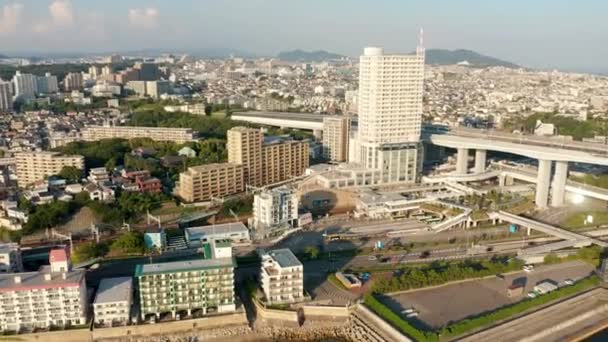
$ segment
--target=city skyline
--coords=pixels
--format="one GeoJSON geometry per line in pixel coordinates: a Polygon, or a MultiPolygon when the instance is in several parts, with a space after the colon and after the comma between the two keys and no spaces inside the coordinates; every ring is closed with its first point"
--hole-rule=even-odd
{"type": "Polygon", "coordinates": [[[407,49],[415,44],[414,34],[420,26],[425,28],[425,44],[426,48],[468,49],[533,68],[596,72],[608,72],[608,48],[600,43],[608,31],[608,25],[600,20],[608,5],[599,1],[587,1],[585,6],[572,7],[565,1],[540,1],[530,4],[520,1],[501,3],[437,1],[432,3],[385,1],[375,3],[360,1],[322,3],[318,1],[284,4],[274,0],[196,2],[187,0],[177,2],[132,0],[118,3],[91,3],[78,0],[44,0],[36,3],[16,0],[0,0],[0,36],[5,54],[28,53],[101,52],[159,49],[170,51],[192,51],[204,49],[230,49],[262,56],[273,56],[282,51],[299,48],[307,50],[320,49],[356,57],[363,46],[378,45],[394,53],[411,52],[407,49]]]}

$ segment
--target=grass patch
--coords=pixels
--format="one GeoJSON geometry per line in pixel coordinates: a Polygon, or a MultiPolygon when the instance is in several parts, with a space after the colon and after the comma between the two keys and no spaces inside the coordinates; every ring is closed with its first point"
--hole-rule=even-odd
{"type": "Polygon", "coordinates": [[[571,286],[563,287],[553,292],[536,297],[532,299],[526,299],[511,305],[500,308],[494,311],[480,314],[479,316],[457,322],[437,331],[427,331],[417,328],[378,300],[373,294],[369,294],[364,297],[364,304],[378,315],[403,333],[418,341],[433,341],[450,339],[483,328],[493,325],[501,321],[523,313],[554,301],[565,298],[590,289],[596,287],[600,284],[600,279],[594,275],[578,282],[571,286]]]}
{"type": "Polygon", "coordinates": [[[350,291],[349,289],[345,287],[343,283],[336,277],[335,273],[331,273],[327,278],[328,281],[337,287],[344,290],[349,291],[350,291]]]}
{"type": "Polygon", "coordinates": [[[566,218],[561,224],[563,228],[571,230],[578,230],[586,228],[590,228],[603,225],[608,224],[608,211],[589,211],[587,212],[582,212],[574,214],[566,218]],[[590,214],[593,218],[593,223],[589,224],[585,224],[585,221],[590,214]]]}

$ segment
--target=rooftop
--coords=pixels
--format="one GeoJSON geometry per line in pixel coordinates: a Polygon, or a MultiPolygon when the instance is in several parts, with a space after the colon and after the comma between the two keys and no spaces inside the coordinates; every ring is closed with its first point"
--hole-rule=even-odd
{"type": "Polygon", "coordinates": [[[98,288],[94,303],[96,304],[120,302],[128,301],[132,294],[132,277],[117,277],[115,278],[105,278],[101,280],[98,288]]]}
{"type": "Polygon", "coordinates": [[[9,274],[0,274],[0,292],[19,291],[26,291],[34,289],[41,289],[67,287],[75,287],[79,286],[84,277],[85,273],[83,270],[77,270],[64,273],[51,273],[48,266],[37,272],[29,272],[9,274]],[[47,276],[50,275],[50,279],[44,279],[47,276]],[[64,280],[63,274],[65,274],[65,278],[64,280]]]}
{"type": "Polygon", "coordinates": [[[200,270],[205,269],[212,269],[228,267],[236,267],[236,264],[233,258],[219,258],[215,259],[198,259],[194,260],[160,263],[137,265],[135,272],[136,277],[153,274],[175,273],[200,270]]]}
{"type": "Polygon", "coordinates": [[[283,268],[290,267],[302,266],[301,262],[299,261],[290,249],[285,248],[281,249],[274,250],[267,252],[267,255],[279,264],[279,266],[283,268]]]}
{"type": "Polygon", "coordinates": [[[199,235],[207,236],[212,235],[222,235],[226,234],[235,233],[248,232],[247,227],[241,222],[233,222],[221,224],[186,228],[185,230],[187,236],[197,236],[196,239],[200,238],[199,235]]]}

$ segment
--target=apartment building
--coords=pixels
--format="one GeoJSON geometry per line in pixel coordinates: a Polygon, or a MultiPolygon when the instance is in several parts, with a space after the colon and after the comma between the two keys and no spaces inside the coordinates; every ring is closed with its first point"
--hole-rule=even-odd
{"type": "Polygon", "coordinates": [[[414,183],[421,168],[421,152],[420,139],[422,116],[424,69],[424,50],[420,45],[415,54],[403,55],[385,54],[382,48],[370,47],[364,49],[364,53],[360,58],[359,71],[358,118],[358,129],[355,137],[351,141],[353,154],[349,154],[349,162],[357,164],[368,170],[376,170],[380,175],[374,183],[414,183]]]}
{"type": "Polygon", "coordinates": [[[64,84],[64,88],[65,92],[70,92],[75,90],[79,90],[83,89],[83,74],[81,73],[68,73],[65,77],[63,82],[64,84]]]}
{"type": "Polygon", "coordinates": [[[284,181],[302,175],[309,165],[309,145],[308,141],[301,141],[277,139],[263,145],[262,152],[262,179],[264,185],[272,184],[284,181]]]}
{"type": "Polygon", "coordinates": [[[300,302],[304,300],[303,274],[303,266],[290,249],[285,248],[271,251],[262,254],[262,262],[260,274],[261,283],[265,298],[266,303],[270,305],[292,303],[300,302]]]}
{"type": "Polygon", "coordinates": [[[255,128],[235,127],[228,131],[228,138],[227,145],[229,162],[243,165],[246,185],[261,186],[283,181],[302,174],[309,165],[309,146],[307,141],[296,141],[273,137],[265,139],[261,130],[255,128]]]}
{"type": "Polygon", "coordinates": [[[93,304],[94,314],[94,323],[100,325],[109,326],[124,325],[129,322],[133,297],[133,286],[131,277],[118,277],[114,278],[105,278],[100,281],[96,296],[93,304]]]}
{"type": "Polygon", "coordinates": [[[299,200],[296,192],[286,187],[279,187],[272,189],[266,190],[255,195],[253,206],[253,218],[250,225],[255,231],[256,239],[262,238],[266,237],[276,231],[295,226],[298,218],[298,210],[299,200]]]}
{"type": "Polygon", "coordinates": [[[346,161],[348,157],[348,142],[349,136],[350,118],[346,116],[336,116],[334,117],[325,117],[323,120],[323,137],[322,141],[323,151],[323,157],[331,161],[342,162],[346,161]]]}
{"type": "Polygon", "coordinates": [[[46,177],[57,174],[61,171],[63,167],[69,166],[84,170],[84,157],[79,155],[65,155],[55,152],[44,151],[42,152],[23,152],[15,153],[16,174],[18,178],[18,186],[24,187],[37,181],[43,180],[46,177]]]}
{"type": "Polygon", "coordinates": [[[13,111],[13,106],[12,85],[10,82],[6,82],[0,79],[0,113],[9,112],[13,111]]]}
{"type": "Polygon", "coordinates": [[[90,126],[83,128],[81,132],[83,141],[97,141],[103,139],[120,138],[124,139],[143,138],[148,138],[157,141],[169,141],[181,144],[195,140],[195,135],[192,129],[188,128],[174,128],[154,127],[132,126],[115,126],[106,125],[102,126],[90,126]]]}
{"type": "Polygon", "coordinates": [[[234,269],[236,264],[232,254],[232,247],[229,240],[220,240],[203,245],[204,257],[196,260],[137,265],[135,273],[139,294],[141,319],[145,320],[147,316],[153,315],[158,319],[161,315],[170,313],[174,318],[193,315],[204,315],[214,312],[235,312],[234,279],[234,269]]]}
{"type": "Polygon", "coordinates": [[[221,163],[219,164],[210,164],[191,167],[185,172],[181,173],[178,184],[176,184],[176,195],[186,202],[197,202],[208,201],[214,198],[220,198],[232,194],[245,191],[244,184],[244,179],[243,166],[230,163],[221,163]]]}
{"type": "Polygon", "coordinates": [[[44,266],[39,272],[34,272],[7,274],[0,274],[0,331],[11,331],[32,330],[36,328],[66,327],[85,324],[87,320],[87,294],[84,270],[72,270],[68,254],[65,249],[57,249],[50,252],[50,266],[44,266]]]}
{"type": "Polygon", "coordinates": [[[262,130],[244,127],[235,127],[227,131],[227,139],[228,161],[230,163],[239,164],[243,166],[244,174],[244,180],[246,184],[254,186],[263,186],[263,180],[262,147],[264,140],[264,136],[262,130]]]}
{"type": "Polygon", "coordinates": [[[17,243],[0,243],[0,274],[5,273],[22,272],[23,270],[22,262],[20,245],[17,243]]]}

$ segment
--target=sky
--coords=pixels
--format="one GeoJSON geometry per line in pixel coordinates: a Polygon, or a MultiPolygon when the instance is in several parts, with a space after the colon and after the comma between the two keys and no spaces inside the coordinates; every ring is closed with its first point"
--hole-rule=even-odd
{"type": "Polygon", "coordinates": [[[308,50],[322,49],[351,56],[359,56],[364,46],[381,46],[391,52],[409,52],[415,48],[419,28],[424,28],[424,44],[426,48],[468,49],[533,68],[608,72],[608,1],[604,0],[0,0],[0,53],[33,52],[107,52],[145,49],[188,50],[214,48],[230,48],[265,56],[275,55],[279,52],[297,48],[308,50]]]}

